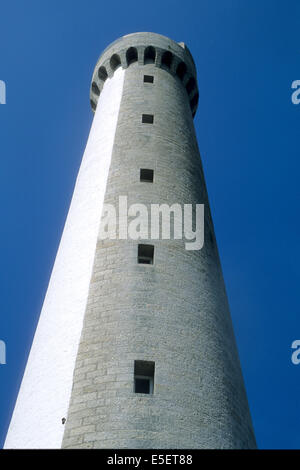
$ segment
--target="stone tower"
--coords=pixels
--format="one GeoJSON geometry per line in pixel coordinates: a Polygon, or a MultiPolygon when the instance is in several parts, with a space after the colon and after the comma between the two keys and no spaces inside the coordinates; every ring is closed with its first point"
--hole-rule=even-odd
{"type": "Polygon", "coordinates": [[[5,444],[7,448],[251,448],[256,446],[228,305],[193,121],[198,101],[196,70],[192,57],[186,45],[154,33],[135,33],[118,39],[103,52],[93,74],[90,99],[95,114],[56,259],[5,444]],[[205,204],[204,244],[201,250],[187,250],[183,238],[134,240],[120,234],[127,222],[120,219],[118,236],[105,239],[98,236],[105,203],[118,208],[120,197],[127,197],[128,207],[133,204],[168,204],[205,204]]]}

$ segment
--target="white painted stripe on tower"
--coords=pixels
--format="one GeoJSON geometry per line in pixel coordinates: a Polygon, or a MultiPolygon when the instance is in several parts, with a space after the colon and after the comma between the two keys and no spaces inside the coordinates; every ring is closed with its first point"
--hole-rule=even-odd
{"type": "Polygon", "coordinates": [[[120,67],[111,79],[107,79],[101,93],[76,183],[70,207],[33,342],[5,443],[5,448],[61,448],[64,429],[61,418],[66,417],[71,393],[73,374],[87,300],[101,215],[122,95],[125,71],[120,67]]]}

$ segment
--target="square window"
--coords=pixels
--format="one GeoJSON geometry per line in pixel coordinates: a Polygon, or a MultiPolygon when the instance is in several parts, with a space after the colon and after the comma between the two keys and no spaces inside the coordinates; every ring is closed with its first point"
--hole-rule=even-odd
{"type": "Polygon", "coordinates": [[[154,246],[152,245],[139,244],[138,247],[138,263],[141,264],[153,264],[154,254],[154,246]]]}
{"type": "Polygon", "coordinates": [[[153,394],[154,386],[154,377],[155,363],[151,361],[138,361],[137,359],[134,363],[134,392],[136,393],[153,394]]]}
{"type": "Polygon", "coordinates": [[[148,75],[144,75],[144,83],[153,83],[154,81],[154,76],[148,75]]]}
{"type": "Polygon", "coordinates": [[[142,123],[144,123],[153,124],[154,120],[154,115],[148,114],[143,114],[142,117],[142,123]]]}
{"type": "Polygon", "coordinates": [[[140,169],[140,181],[143,182],[149,182],[153,183],[154,173],[155,172],[151,169],[140,169]]]}

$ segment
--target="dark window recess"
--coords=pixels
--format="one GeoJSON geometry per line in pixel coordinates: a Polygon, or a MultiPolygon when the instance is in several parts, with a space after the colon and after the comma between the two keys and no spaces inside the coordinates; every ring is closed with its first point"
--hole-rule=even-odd
{"type": "Polygon", "coordinates": [[[154,381],[155,363],[151,361],[139,361],[135,360],[134,363],[134,392],[136,393],[153,394],[154,386],[154,381]]]}
{"type": "Polygon", "coordinates": [[[138,247],[138,263],[141,264],[153,264],[154,254],[154,246],[152,245],[139,244],[138,247]]]}
{"type": "Polygon", "coordinates": [[[143,182],[153,182],[154,175],[154,171],[151,169],[140,169],[140,181],[143,182]]]}
{"type": "Polygon", "coordinates": [[[154,76],[148,75],[144,75],[144,83],[153,83],[154,81],[154,76]]]}
{"type": "Polygon", "coordinates": [[[184,62],[180,62],[176,70],[176,73],[178,77],[179,77],[182,81],[186,73],[187,69],[187,68],[184,62]]]}
{"type": "Polygon", "coordinates": [[[193,109],[198,103],[199,98],[199,94],[197,92],[190,102],[191,109],[193,109]]]}
{"type": "Polygon", "coordinates": [[[149,46],[145,49],[144,56],[144,64],[153,63],[155,62],[156,52],[155,48],[153,46],[149,46]]]}
{"type": "Polygon", "coordinates": [[[146,123],[153,124],[154,120],[154,115],[147,114],[143,114],[142,117],[142,123],[146,123]]]}
{"type": "Polygon", "coordinates": [[[134,62],[138,61],[138,53],[136,48],[132,47],[131,47],[127,50],[126,54],[127,64],[129,65],[133,63],[134,62]]]}
{"type": "Polygon", "coordinates": [[[108,78],[108,74],[106,68],[103,66],[101,66],[98,71],[98,76],[100,80],[104,81],[108,78]]]}
{"type": "Polygon", "coordinates": [[[93,93],[94,93],[98,96],[100,95],[100,91],[96,83],[94,81],[92,84],[92,89],[93,93]]]}
{"type": "Polygon", "coordinates": [[[136,377],[135,380],[135,393],[142,393],[149,394],[150,392],[150,379],[146,378],[136,377]]]}
{"type": "Polygon", "coordinates": [[[116,54],[113,54],[113,55],[110,60],[110,64],[112,71],[115,71],[120,65],[121,67],[121,63],[120,56],[116,54]]]}
{"type": "Polygon", "coordinates": [[[186,86],[187,93],[190,94],[195,87],[196,86],[196,82],[194,78],[192,76],[187,83],[186,86]]]}
{"type": "Polygon", "coordinates": [[[161,64],[166,66],[166,67],[170,68],[173,60],[173,55],[170,51],[166,51],[163,55],[162,57],[161,64]]]}

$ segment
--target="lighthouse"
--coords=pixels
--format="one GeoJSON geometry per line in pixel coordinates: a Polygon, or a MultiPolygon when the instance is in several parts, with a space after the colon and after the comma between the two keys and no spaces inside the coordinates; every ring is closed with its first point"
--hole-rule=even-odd
{"type": "MultiPolygon", "coordinates": [[[[5,448],[140,448],[256,448],[255,438],[227,299],[200,156],[193,122],[199,98],[195,63],[187,46],[155,33],[134,33],[120,38],[108,46],[98,60],[91,80],[90,101],[94,116],[90,133],[76,182],[68,214],[5,443],[5,448]],[[162,207],[169,209],[170,236],[162,236],[159,230],[153,230],[151,217],[147,221],[148,229],[139,236],[128,236],[135,207],[135,213],[145,209],[150,215],[155,207],[159,216],[158,229],[163,229],[162,207]],[[177,229],[185,218],[185,206],[201,207],[202,233],[200,245],[190,246],[177,229]],[[110,229],[103,237],[103,220],[110,229]]],[[[197,233],[194,221],[188,233],[197,233]]]]}

